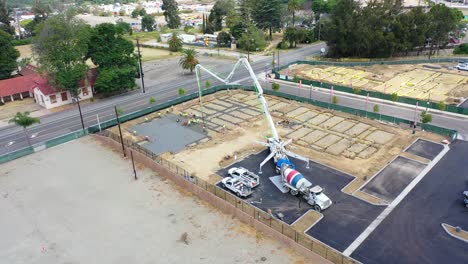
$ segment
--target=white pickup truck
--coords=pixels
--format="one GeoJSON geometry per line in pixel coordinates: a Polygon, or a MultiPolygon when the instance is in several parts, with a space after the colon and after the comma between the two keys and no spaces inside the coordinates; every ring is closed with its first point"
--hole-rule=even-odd
{"type": "Polygon", "coordinates": [[[260,184],[259,180],[259,176],[246,169],[242,167],[236,168],[238,167],[234,167],[228,170],[228,174],[233,178],[235,178],[242,182],[251,188],[255,188],[256,187],[260,184]]]}
{"type": "Polygon", "coordinates": [[[246,197],[252,194],[252,189],[241,181],[239,179],[231,177],[226,177],[221,181],[223,186],[223,187],[230,190],[240,197],[246,197]]]}

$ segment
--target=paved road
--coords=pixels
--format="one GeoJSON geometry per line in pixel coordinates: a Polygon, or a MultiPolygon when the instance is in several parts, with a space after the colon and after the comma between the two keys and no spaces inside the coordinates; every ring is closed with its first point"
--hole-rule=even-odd
{"type": "Polygon", "coordinates": [[[364,263],[454,263],[468,263],[468,244],[450,237],[441,227],[441,223],[446,223],[455,226],[460,226],[463,230],[468,230],[468,209],[463,207],[462,191],[468,189],[468,167],[466,160],[468,153],[468,141],[456,141],[451,144],[451,149],[395,209],[357,249],[351,256],[364,263]]]}
{"type": "MultiPolygon", "coordinates": [[[[194,75],[180,76],[179,67],[170,66],[160,75],[163,82],[152,82],[144,95],[138,90],[133,91],[123,95],[117,96],[82,106],[85,126],[93,125],[97,123],[97,113],[101,122],[109,119],[114,118],[114,106],[121,108],[126,113],[128,113],[143,109],[149,106],[148,101],[151,96],[155,97],[159,103],[176,98],[178,95],[178,88],[184,87],[188,93],[192,93],[198,90],[194,75]],[[175,80],[173,76],[177,76],[175,80]]],[[[68,133],[80,130],[81,125],[77,108],[71,109],[41,117],[41,124],[33,126],[29,128],[29,134],[36,136],[30,140],[35,145],[39,145],[43,142],[68,133]]],[[[0,127],[0,155],[12,151],[26,147],[27,143],[25,135],[20,128],[14,126],[0,127]],[[5,146],[10,142],[14,142],[10,147],[5,146]]],[[[326,45],[323,42],[318,44],[309,46],[281,54],[280,63],[285,64],[298,60],[303,59],[307,56],[320,53],[320,49],[326,45]]],[[[271,64],[272,57],[266,57],[252,62],[252,68],[257,73],[265,72],[266,64],[271,64]]],[[[229,73],[232,67],[232,62],[222,64],[216,63],[211,65],[220,73],[229,73]]],[[[246,79],[248,75],[247,71],[241,71],[239,74],[235,75],[233,80],[246,79]]],[[[214,80],[205,74],[203,80],[211,79],[213,85],[217,84],[214,80]]],[[[153,71],[153,74],[159,74],[154,72],[154,67],[147,66],[147,71],[153,71]]],[[[253,82],[245,83],[251,85],[253,82]]]]}

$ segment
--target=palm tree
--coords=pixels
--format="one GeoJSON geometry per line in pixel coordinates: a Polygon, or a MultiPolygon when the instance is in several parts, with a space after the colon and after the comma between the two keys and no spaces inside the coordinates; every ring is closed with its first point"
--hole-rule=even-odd
{"type": "Polygon", "coordinates": [[[179,61],[179,65],[184,69],[189,69],[192,74],[195,67],[199,62],[197,58],[196,57],[197,52],[193,49],[191,48],[189,49],[184,49],[182,52],[182,56],[179,61]]]}
{"type": "Polygon", "coordinates": [[[28,127],[36,123],[40,123],[40,119],[38,118],[30,117],[30,112],[23,112],[25,113],[18,112],[13,118],[9,120],[9,123],[14,123],[15,125],[22,126],[26,135],[26,138],[29,146],[31,147],[31,143],[27,132],[27,127],[28,127]]]}
{"type": "Polygon", "coordinates": [[[288,8],[288,11],[292,13],[292,27],[294,27],[295,19],[295,11],[300,9],[302,7],[303,1],[304,0],[289,0],[287,8],[288,8]]]}

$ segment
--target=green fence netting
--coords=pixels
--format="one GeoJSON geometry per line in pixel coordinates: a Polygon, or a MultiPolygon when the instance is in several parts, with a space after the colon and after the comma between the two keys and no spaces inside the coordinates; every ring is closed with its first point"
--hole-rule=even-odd
{"type": "MultiPolygon", "coordinates": [[[[383,121],[398,124],[410,124],[411,121],[395,117],[348,107],[335,104],[318,101],[307,98],[271,90],[264,90],[265,94],[286,98],[287,99],[310,104],[323,108],[334,110],[346,113],[383,121]]],[[[131,113],[120,116],[120,121],[125,122],[181,103],[197,98],[199,95],[197,91],[196,93],[187,95],[131,113]]],[[[45,147],[48,148],[79,138],[91,133],[95,133],[99,132],[99,125],[92,125],[84,133],[82,130],[70,133],[50,140],[45,142],[45,147]]],[[[249,91],[256,91],[255,87],[251,86],[231,85],[220,85],[202,91],[203,95],[212,94],[219,91],[231,89],[241,89],[249,91]]],[[[0,164],[33,153],[34,149],[31,147],[12,152],[7,155],[0,156],[0,164]]],[[[421,127],[427,131],[454,138],[456,131],[428,124],[422,124],[421,127]]],[[[100,123],[100,128],[105,129],[117,125],[117,121],[115,118],[100,123]]]]}
{"type": "MultiPolygon", "coordinates": [[[[350,66],[367,66],[379,64],[389,65],[402,64],[438,63],[439,62],[456,62],[467,59],[465,58],[453,57],[455,58],[418,59],[420,60],[387,61],[354,62],[340,62],[318,61],[297,61],[278,68],[272,71],[276,79],[280,79],[286,81],[293,82],[293,77],[279,74],[279,71],[288,67],[293,64],[324,65],[328,65],[345,67],[350,66]]],[[[369,91],[361,88],[359,89],[354,89],[350,87],[330,83],[298,78],[300,79],[303,85],[311,85],[315,87],[319,87],[329,89],[333,86],[334,90],[342,92],[351,93],[364,96],[367,96],[368,93],[370,97],[391,101],[395,101],[391,94],[387,94],[376,91],[369,91]]],[[[430,102],[408,97],[398,96],[396,102],[413,105],[417,104],[420,106],[459,114],[468,115],[468,108],[458,107],[454,105],[448,105],[441,109],[439,106],[438,102],[430,102]]]]}
{"type": "Polygon", "coordinates": [[[15,151],[11,152],[2,156],[0,156],[0,164],[5,163],[12,160],[28,155],[34,153],[34,149],[32,147],[28,147],[15,151]]]}

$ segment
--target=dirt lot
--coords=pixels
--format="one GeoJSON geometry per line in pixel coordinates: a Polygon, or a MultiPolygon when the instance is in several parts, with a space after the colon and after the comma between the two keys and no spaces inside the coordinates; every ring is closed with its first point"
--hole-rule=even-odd
{"type": "Polygon", "coordinates": [[[282,70],[281,73],[290,76],[298,75],[303,78],[343,85],[351,87],[377,91],[388,94],[396,93],[400,96],[410,97],[426,101],[429,99],[436,102],[443,101],[450,103],[458,103],[461,97],[468,97],[468,72],[453,70],[454,63],[441,63],[439,64],[395,65],[375,65],[367,67],[346,67],[324,66],[315,66],[302,64],[298,65],[292,65],[287,69],[282,70]]]}
{"type": "MultiPolygon", "coordinates": [[[[280,136],[285,139],[291,138],[294,142],[288,147],[293,151],[306,156],[313,160],[330,166],[358,177],[358,180],[349,185],[345,192],[351,193],[355,190],[368,178],[374,174],[414,141],[418,137],[426,138],[439,143],[443,138],[437,135],[419,131],[415,136],[408,130],[355,116],[315,107],[275,97],[267,96],[267,100],[280,136]]],[[[164,153],[164,157],[202,178],[211,182],[215,182],[220,178],[213,175],[216,171],[234,162],[244,156],[260,151],[263,147],[254,141],[264,141],[269,135],[269,129],[260,111],[259,104],[254,93],[238,91],[224,91],[205,97],[202,109],[196,99],[168,110],[177,114],[183,111],[192,115],[201,116],[201,111],[205,112],[205,123],[210,140],[191,146],[176,154],[164,153]]],[[[155,113],[150,116],[134,120],[124,124],[124,132],[125,136],[137,142],[143,140],[141,136],[133,136],[126,130],[131,126],[143,122],[145,118],[150,118],[158,117],[159,113],[155,113]]],[[[113,133],[117,133],[116,128],[112,128],[113,133]]]]}
{"type": "Polygon", "coordinates": [[[87,137],[4,164],[0,166],[0,209],[2,213],[0,220],[0,258],[3,263],[279,263],[306,263],[302,257],[226,215],[221,213],[187,193],[176,188],[170,181],[162,179],[150,171],[138,166],[139,179],[134,181],[129,160],[122,159],[120,154],[108,150],[87,137]]]}
{"type": "Polygon", "coordinates": [[[142,61],[144,62],[153,60],[169,58],[172,57],[177,56],[180,54],[178,53],[173,53],[167,50],[151,48],[140,47],[140,49],[142,56],[142,61]]]}

